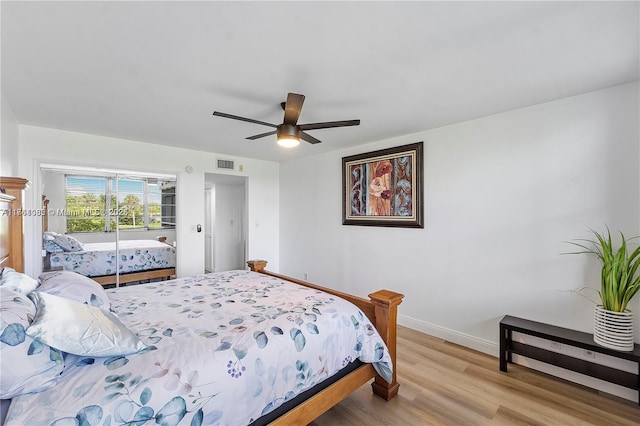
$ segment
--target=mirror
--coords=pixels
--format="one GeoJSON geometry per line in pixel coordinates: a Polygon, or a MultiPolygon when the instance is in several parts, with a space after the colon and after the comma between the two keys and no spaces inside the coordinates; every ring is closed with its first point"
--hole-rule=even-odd
{"type": "Polygon", "coordinates": [[[52,165],[43,165],[41,169],[43,205],[43,254],[43,271],[69,270],[85,275],[106,286],[112,286],[174,278],[176,263],[175,231],[176,219],[176,177],[172,175],[153,175],[148,173],[52,165]]]}

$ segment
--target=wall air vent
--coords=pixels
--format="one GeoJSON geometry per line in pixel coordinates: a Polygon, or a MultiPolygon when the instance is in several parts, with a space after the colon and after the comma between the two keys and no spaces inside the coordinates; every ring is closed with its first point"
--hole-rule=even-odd
{"type": "Polygon", "coordinates": [[[235,163],[233,160],[217,159],[217,169],[228,170],[235,170],[235,163]]]}

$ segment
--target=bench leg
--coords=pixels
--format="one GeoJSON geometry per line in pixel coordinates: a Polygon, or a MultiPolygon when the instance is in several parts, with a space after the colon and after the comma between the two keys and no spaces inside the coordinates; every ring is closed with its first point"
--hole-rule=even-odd
{"type": "Polygon", "coordinates": [[[499,361],[500,371],[507,372],[507,343],[508,337],[510,337],[511,333],[503,324],[500,324],[500,334],[499,341],[500,359],[499,361]]]}

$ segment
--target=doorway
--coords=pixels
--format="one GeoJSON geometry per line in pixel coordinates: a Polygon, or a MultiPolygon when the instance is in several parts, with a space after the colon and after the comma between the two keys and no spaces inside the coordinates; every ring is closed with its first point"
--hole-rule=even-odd
{"type": "Polygon", "coordinates": [[[245,269],[246,253],[247,218],[246,209],[246,177],[207,173],[205,177],[205,273],[216,272],[237,269],[245,269]]]}

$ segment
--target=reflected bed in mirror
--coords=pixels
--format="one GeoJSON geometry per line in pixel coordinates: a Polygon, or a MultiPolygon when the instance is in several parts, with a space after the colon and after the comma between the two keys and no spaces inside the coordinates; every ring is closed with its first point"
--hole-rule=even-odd
{"type": "Polygon", "coordinates": [[[89,277],[102,284],[107,285],[116,283],[115,270],[120,272],[119,283],[127,283],[145,280],[158,279],[168,279],[175,275],[176,255],[176,249],[171,245],[156,240],[121,240],[117,242],[83,243],[71,236],[45,232],[43,241],[46,253],[44,270],[66,270],[76,272],[89,277]],[[65,245],[65,241],[73,242],[65,245]]]}

